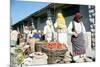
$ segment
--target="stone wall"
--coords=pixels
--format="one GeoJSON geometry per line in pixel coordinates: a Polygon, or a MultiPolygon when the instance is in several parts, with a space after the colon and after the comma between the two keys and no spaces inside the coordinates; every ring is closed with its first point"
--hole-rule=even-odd
{"type": "Polygon", "coordinates": [[[89,12],[89,20],[91,24],[90,25],[91,35],[91,39],[92,47],[96,46],[95,45],[95,6],[91,5],[90,7],[90,5],[88,6],[89,12]]]}

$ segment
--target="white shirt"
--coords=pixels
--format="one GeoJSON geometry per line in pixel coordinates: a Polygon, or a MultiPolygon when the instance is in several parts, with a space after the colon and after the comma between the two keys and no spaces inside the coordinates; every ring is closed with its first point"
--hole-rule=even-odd
{"type": "Polygon", "coordinates": [[[53,31],[55,30],[51,27],[50,29],[49,25],[46,25],[44,28],[44,34],[51,33],[55,32],[53,31]]]}
{"type": "MultiPolygon", "coordinates": [[[[77,33],[86,32],[85,27],[83,24],[83,22],[80,22],[78,23],[74,21],[75,29],[77,33]]],[[[73,35],[73,34],[72,30],[73,26],[71,21],[68,27],[68,32],[69,34],[73,35]]]]}
{"type": "Polygon", "coordinates": [[[12,30],[14,31],[11,31],[11,40],[13,40],[17,41],[18,36],[18,32],[16,30],[12,30]]]}
{"type": "Polygon", "coordinates": [[[24,32],[24,33],[28,34],[29,32],[29,28],[26,26],[25,25],[24,32]]]}

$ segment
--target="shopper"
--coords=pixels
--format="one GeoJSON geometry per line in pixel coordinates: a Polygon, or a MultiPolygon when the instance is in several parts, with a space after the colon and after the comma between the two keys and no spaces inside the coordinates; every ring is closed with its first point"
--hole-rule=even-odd
{"type": "Polygon", "coordinates": [[[40,36],[38,32],[36,31],[38,30],[34,30],[34,33],[32,37],[36,39],[40,39],[40,36]]]}
{"type": "Polygon", "coordinates": [[[24,34],[22,33],[20,33],[18,38],[19,42],[18,46],[19,48],[23,48],[24,45],[25,47],[25,43],[24,34]]]}
{"type": "Polygon", "coordinates": [[[29,32],[29,28],[30,27],[26,26],[24,28],[25,40],[26,43],[27,41],[29,32]]]}
{"type": "Polygon", "coordinates": [[[12,29],[11,32],[11,46],[14,47],[18,44],[17,43],[18,33],[16,29],[12,29]]]}
{"type": "Polygon", "coordinates": [[[41,31],[41,36],[40,40],[44,41],[45,39],[45,34],[42,32],[41,31]]]}

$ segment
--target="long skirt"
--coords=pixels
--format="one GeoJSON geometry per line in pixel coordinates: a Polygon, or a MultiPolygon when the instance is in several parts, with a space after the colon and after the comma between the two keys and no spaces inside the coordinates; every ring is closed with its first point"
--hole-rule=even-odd
{"type": "Polygon", "coordinates": [[[67,40],[67,31],[61,29],[57,31],[57,40],[58,42],[66,44],[67,48],[68,47],[67,40]]]}
{"type": "Polygon", "coordinates": [[[72,37],[71,39],[72,45],[73,55],[75,56],[83,54],[87,53],[86,52],[85,42],[84,35],[85,34],[81,33],[77,36],[79,37],[72,37]]]}

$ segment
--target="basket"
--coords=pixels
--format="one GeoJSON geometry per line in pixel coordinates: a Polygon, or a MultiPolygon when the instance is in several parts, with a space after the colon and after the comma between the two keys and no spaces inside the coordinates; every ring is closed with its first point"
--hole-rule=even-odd
{"type": "Polygon", "coordinates": [[[35,45],[35,51],[37,52],[41,52],[42,51],[41,46],[45,45],[47,43],[45,42],[36,42],[35,45]]]}
{"type": "Polygon", "coordinates": [[[65,56],[67,50],[68,52],[68,49],[67,48],[63,49],[55,49],[57,50],[47,48],[43,46],[42,47],[42,52],[46,53],[48,56],[48,63],[51,64],[55,64],[57,59],[57,57],[64,56],[65,56]]]}

